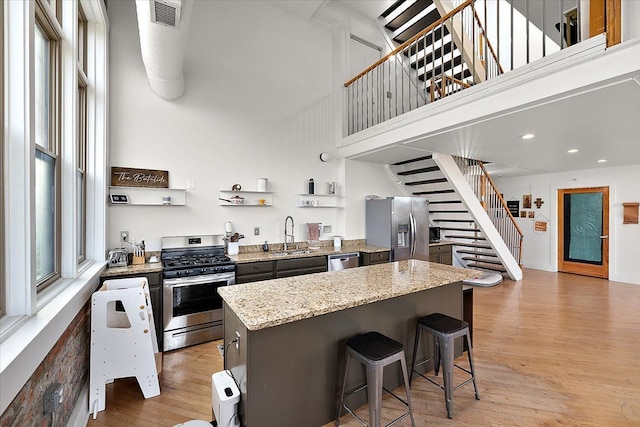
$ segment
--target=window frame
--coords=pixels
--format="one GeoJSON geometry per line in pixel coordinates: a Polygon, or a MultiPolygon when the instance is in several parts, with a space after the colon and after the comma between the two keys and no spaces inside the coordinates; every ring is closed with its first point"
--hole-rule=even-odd
{"type": "MultiPolygon", "coordinates": [[[[53,158],[55,163],[54,176],[54,210],[53,214],[54,226],[54,252],[53,256],[54,266],[53,271],[35,283],[37,293],[41,292],[51,285],[61,277],[62,259],[61,242],[62,238],[61,209],[61,177],[62,169],[61,134],[61,105],[62,83],[61,60],[61,42],[63,34],[58,18],[58,13],[54,12],[46,0],[36,0],[35,9],[34,32],[35,26],[39,27],[49,42],[49,56],[50,60],[49,79],[48,147],[44,147],[35,142],[33,157],[35,158],[36,150],[53,158]]],[[[36,263],[36,256],[31,262],[36,263]]],[[[57,6],[60,7],[61,3],[57,1],[57,6]]],[[[35,179],[35,168],[33,172],[35,179]]]]}
{"type": "Polygon", "coordinates": [[[5,265],[6,261],[5,252],[5,237],[6,233],[5,226],[5,218],[6,214],[5,207],[5,200],[6,192],[4,175],[5,147],[5,140],[4,135],[5,129],[4,124],[5,98],[4,89],[5,81],[4,77],[5,73],[5,67],[4,46],[6,38],[4,22],[4,0],[0,1],[0,34],[2,34],[2,42],[0,42],[0,138],[0,188],[2,191],[0,193],[0,273],[0,311],[0,318],[6,314],[6,270],[5,265]]]}
{"type": "Polygon", "coordinates": [[[87,246],[87,183],[88,107],[87,93],[89,84],[86,74],[88,45],[87,41],[88,31],[88,21],[80,3],[78,4],[77,39],[76,55],[78,59],[77,64],[78,79],[77,100],[76,148],[77,152],[76,161],[76,179],[79,179],[78,175],[82,175],[82,186],[76,184],[76,203],[81,203],[81,205],[76,207],[76,212],[80,215],[76,219],[76,240],[78,243],[76,250],[77,264],[79,265],[86,260],[87,246]]]}

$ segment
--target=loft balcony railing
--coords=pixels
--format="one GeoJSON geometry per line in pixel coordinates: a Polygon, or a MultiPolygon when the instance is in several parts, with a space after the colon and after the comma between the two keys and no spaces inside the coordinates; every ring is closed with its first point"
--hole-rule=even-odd
{"type": "MultiPolygon", "coordinates": [[[[583,39],[580,22],[582,18],[581,1],[577,0],[458,0],[434,0],[442,17],[344,84],[345,90],[346,134],[350,135],[456,93],[575,44],[583,39]]],[[[607,46],[620,43],[620,0],[606,0],[606,14],[603,6],[601,27],[592,7],[590,11],[590,36],[602,33],[607,27],[607,46]]]]}

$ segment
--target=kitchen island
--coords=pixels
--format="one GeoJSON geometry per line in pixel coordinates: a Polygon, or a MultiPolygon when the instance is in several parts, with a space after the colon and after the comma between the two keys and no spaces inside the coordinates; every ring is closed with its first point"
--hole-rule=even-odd
{"type": "MultiPolygon", "coordinates": [[[[345,270],[224,287],[218,290],[224,301],[225,368],[231,371],[242,392],[240,414],[243,426],[277,427],[326,424],[334,418],[346,341],[356,334],[376,330],[404,344],[407,358],[411,356],[417,317],[438,311],[462,319],[462,281],[475,276],[477,272],[419,260],[408,260],[345,270]]],[[[364,377],[362,369],[350,369],[347,388],[362,381],[364,377]]],[[[385,386],[395,388],[400,384],[399,370],[385,375],[385,386]]],[[[424,340],[424,350],[429,351],[429,340],[424,340]]]]}

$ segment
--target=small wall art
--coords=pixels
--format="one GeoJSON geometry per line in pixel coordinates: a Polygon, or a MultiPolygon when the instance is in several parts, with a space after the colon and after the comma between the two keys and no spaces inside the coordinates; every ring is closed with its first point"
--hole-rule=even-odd
{"type": "Polygon", "coordinates": [[[529,211],[528,214],[528,218],[533,219],[535,218],[535,212],[533,211],[529,211]]]}
{"type": "Polygon", "coordinates": [[[531,209],[532,205],[532,196],[530,195],[523,195],[523,209],[531,209]]]}
{"type": "Polygon", "coordinates": [[[540,209],[541,205],[544,203],[542,199],[540,198],[536,198],[534,202],[534,203],[536,206],[536,208],[540,209]]]}
{"type": "Polygon", "coordinates": [[[527,216],[527,212],[523,210],[521,211],[520,212],[520,217],[522,218],[526,218],[527,216]]]}
{"type": "Polygon", "coordinates": [[[547,222],[545,221],[535,221],[534,224],[534,231],[537,232],[546,232],[547,230],[547,222]]]}
{"type": "Polygon", "coordinates": [[[519,213],[519,210],[520,204],[519,200],[510,200],[506,202],[509,210],[512,216],[517,217],[519,213]]]}

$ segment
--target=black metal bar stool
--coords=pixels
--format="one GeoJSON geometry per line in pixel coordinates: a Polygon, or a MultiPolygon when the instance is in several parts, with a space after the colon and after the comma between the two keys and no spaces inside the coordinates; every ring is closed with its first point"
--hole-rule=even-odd
{"type": "Polygon", "coordinates": [[[381,427],[381,414],[382,390],[386,391],[407,406],[409,410],[386,426],[390,425],[409,415],[411,419],[411,425],[415,427],[411,403],[410,392],[404,350],[402,344],[377,332],[368,332],[349,339],[347,343],[345,365],[341,395],[338,404],[335,425],[339,427],[341,411],[343,407],[366,427],[368,425],[350,409],[344,402],[344,398],[367,387],[369,408],[369,427],[381,427]],[[406,393],[407,401],[405,401],[392,392],[383,387],[383,371],[384,367],[400,360],[406,393]],[[366,368],[366,384],[345,393],[346,382],[350,358],[352,357],[361,362],[366,368]]]}
{"type": "Polygon", "coordinates": [[[417,324],[411,370],[410,383],[414,372],[439,387],[444,391],[448,418],[452,418],[453,404],[453,392],[472,381],[476,399],[480,400],[476,382],[468,323],[440,313],[435,313],[419,318],[417,324]],[[423,331],[432,335],[434,343],[434,355],[416,364],[416,356],[421,334],[423,331]],[[468,348],[467,352],[470,366],[470,371],[454,363],[454,339],[461,336],[465,338],[468,348]],[[416,367],[428,362],[434,360],[435,375],[438,375],[440,364],[442,360],[444,386],[417,371],[416,367]],[[471,375],[469,379],[456,386],[453,385],[453,370],[454,366],[471,375]]]}

